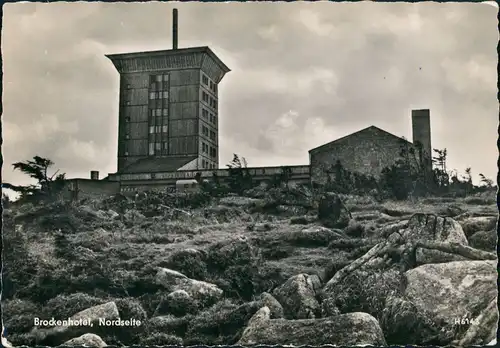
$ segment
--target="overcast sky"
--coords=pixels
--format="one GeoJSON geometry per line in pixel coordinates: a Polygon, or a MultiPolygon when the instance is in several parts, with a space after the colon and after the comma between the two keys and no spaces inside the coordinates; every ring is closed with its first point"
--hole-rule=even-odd
{"type": "Polygon", "coordinates": [[[375,125],[396,135],[411,138],[410,109],[415,108],[431,108],[432,144],[434,148],[448,148],[448,168],[463,171],[466,167],[492,178],[496,177],[498,111],[497,90],[497,8],[484,4],[456,3],[217,3],[18,3],[4,5],[2,49],[4,63],[3,126],[4,181],[26,185],[23,175],[12,171],[12,163],[38,155],[52,159],[69,177],[89,177],[89,170],[99,170],[103,176],[116,170],[119,74],[104,54],[165,49],[171,49],[171,11],[174,6],[179,9],[179,47],[209,46],[231,69],[219,85],[220,121],[220,166],[225,167],[234,152],[246,158],[250,166],[308,164],[308,150],[371,125],[375,125]]]}

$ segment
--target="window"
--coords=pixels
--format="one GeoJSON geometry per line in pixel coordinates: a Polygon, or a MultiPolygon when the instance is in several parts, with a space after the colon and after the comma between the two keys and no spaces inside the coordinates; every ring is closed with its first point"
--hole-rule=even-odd
{"type": "Polygon", "coordinates": [[[214,82],[210,81],[210,88],[209,86],[210,90],[213,90],[213,83],[214,82]]]}
{"type": "Polygon", "coordinates": [[[210,132],[210,138],[211,140],[215,140],[216,139],[215,132],[211,131],[210,132]]]}
{"type": "Polygon", "coordinates": [[[154,155],[154,145],[155,144],[151,143],[149,145],[149,155],[154,155]]]}
{"type": "Polygon", "coordinates": [[[149,99],[153,100],[156,99],[156,92],[150,92],[149,99]]]}
{"type": "Polygon", "coordinates": [[[203,101],[208,103],[209,101],[209,97],[207,93],[203,91],[202,94],[202,99],[203,101]]]}
{"type": "Polygon", "coordinates": [[[210,122],[214,124],[216,124],[216,116],[214,114],[210,114],[210,122]]]}
{"type": "Polygon", "coordinates": [[[161,150],[161,143],[157,142],[156,144],[155,142],[155,149],[157,150],[161,150]]]}
{"type": "Polygon", "coordinates": [[[163,110],[162,108],[162,115],[164,116],[168,116],[168,108],[164,108],[163,110]]]}
{"type": "Polygon", "coordinates": [[[215,148],[211,147],[210,148],[210,156],[212,157],[216,157],[216,152],[217,152],[215,148]]]}
{"type": "Polygon", "coordinates": [[[168,74],[164,74],[163,77],[163,81],[169,81],[169,75],[168,74]]]}
{"type": "Polygon", "coordinates": [[[129,154],[128,151],[125,151],[124,154],[126,156],[130,155],[129,154]]]}
{"type": "Polygon", "coordinates": [[[202,152],[204,153],[208,153],[208,145],[206,143],[202,142],[202,152]]]}
{"type": "Polygon", "coordinates": [[[167,133],[168,131],[168,126],[167,125],[163,125],[162,127],[162,131],[163,133],[167,133]]]}
{"type": "Polygon", "coordinates": [[[168,91],[164,91],[162,92],[163,94],[163,99],[167,99],[168,97],[168,91]]]}
{"type": "Polygon", "coordinates": [[[203,108],[202,109],[202,117],[206,119],[208,118],[208,114],[209,114],[207,110],[203,108]]]}
{"type": "Polygon", "coordinates": [[[149,133],[151,133],[149,134],[154,133],[154,126],[150,126],[149,129],[149,133]]]}
{"type": "Polygon", "coordinates": [[[162,75],[156,75],[156,80],[157,82],[161,82],[162,80],[162,75]]]}
{"type": "Polygon", "coordinates": [[[202,126],[202,134],[206,136],[208,136],[208,128],[206,126],[202,126]]]}
{"type": "Polygon", "coordinates": [[[208,77],[206,75],[202,74],[202,82],[204,85],[208,85],[209,81],[208,77]]]}
{"type": "Polygon", "coordinates": [[[214,109],[217,109],[217,100],[211,97],[210,96],[210,101],[209,105],[214,109]]]}
{"type": "Polygon", "coordinates": [[[163,145],[164,143],[164,149],[167,150],[168,148],[168,142],[164,142],[163,145]]]}

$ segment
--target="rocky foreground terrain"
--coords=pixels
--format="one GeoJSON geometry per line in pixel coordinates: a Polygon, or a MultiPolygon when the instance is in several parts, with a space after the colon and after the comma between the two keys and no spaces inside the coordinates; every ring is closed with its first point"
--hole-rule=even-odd
{"type": "Polygon", "coordinates": [[[4,211],[4,258],[3,321],[11,345],[80,345],[84,343],[94,346],[139,344],[143,345],[294,344],[380,345],[393,344],[486,344],[495,338],[498,320],[497,301],[497,210],[494,192],[466,198],[429,198],[408,202],[379,202],[369,197],[327,195],[320,199],[286,190],[272,190],[265,192],[252,192],[246,197],[211,198],[203,194],[182,195],[150,194],[136,202],[122,196],[74,203],[28,204],[13,206],[4,211]],[[46,327],[34,326],[34,319],[88,319],[96,325],[46,327]],[[99,318],[110,320],[119,319],[142,322],[139,326],[98,326],[99,318]]]}

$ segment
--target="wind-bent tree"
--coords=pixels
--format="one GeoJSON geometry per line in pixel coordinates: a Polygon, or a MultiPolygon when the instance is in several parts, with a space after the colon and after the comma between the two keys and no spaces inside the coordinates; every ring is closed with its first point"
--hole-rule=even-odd
{"type": "Polygon", "coordinates": [[[58,174],[59,170],[55,171],[51,176],[49,172],[54,163],[49,159],[43,158],[39,156],[34,156],[32,160],[28,160],[24,162],[19,162],[13,163],[14,170],[18,170],[36,180],[38,182],[34,185],[18,186],[3,182],[2,187],[7,188],[19,193],[21,195],[21,199],[26,198],[32,198],[40,196],[49,196],[56,190],[60,188],[62,183],[65,179],[65,174],[63,173],[58,174]]]}

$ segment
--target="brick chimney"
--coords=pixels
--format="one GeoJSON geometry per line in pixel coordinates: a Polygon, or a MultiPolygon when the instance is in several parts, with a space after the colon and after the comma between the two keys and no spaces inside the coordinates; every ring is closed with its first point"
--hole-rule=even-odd
{"type": "Polygon", "coordinates": [[[173,19],[172,28],[173,50],[179,49],[178,48],[178,13],[177,9],[173,9],[173,19]]]}
{"type": "Polygon", "coordinates": [[[412,110],[412,129],[413,143],[416,145],[418,142],[422,147],[423,152],[422,155],[424,163],[428,170],[432,171],[432,151],[431,138],[430,115],[430,109],[420,109],[418,110],[412,110]]]}

